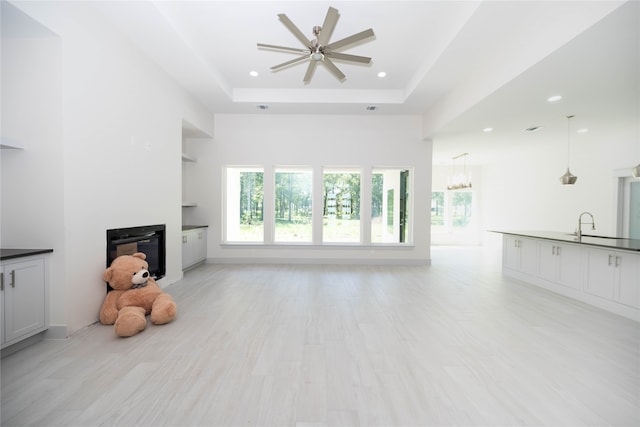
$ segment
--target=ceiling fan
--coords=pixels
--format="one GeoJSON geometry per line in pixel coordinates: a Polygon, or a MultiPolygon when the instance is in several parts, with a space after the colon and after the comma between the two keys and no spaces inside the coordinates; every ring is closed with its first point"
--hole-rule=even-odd
{"type": "Polygon", "coordinates": [[[257,43],[258,47],[302,54],[302,55],[292,60],[273,66],[271,70],[276,71],[309,60],[309,64],[303,79],[303,83],[309,83],[318,63],[324,64],[327,68],[338,80],[343,81],[346,77],[336,66],[332,60],[345,61],[367,64],[371,63],[371,58],[337,52],[339,49],[374,36],[374,32],[371,28],[337,41],[328,43],[339,17],[337,9],[329,7],[322,27],[316,25],[313,29],[314,39],[308,40],[293,22],[283,13],[278,15],[279,19],[296,38],[303,44],[306,48],[296,48],[257,43]]]}

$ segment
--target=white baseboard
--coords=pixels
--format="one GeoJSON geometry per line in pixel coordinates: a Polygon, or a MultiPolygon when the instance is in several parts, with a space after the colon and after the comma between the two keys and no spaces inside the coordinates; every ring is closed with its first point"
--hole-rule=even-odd
{"type": "Polygon", "coordinates": [[[350,258],[254,258],[245,257],[241,258],[207,258],[206,263],[209,264],[294,264],[299,265],[306,264],[317,265],[315,264],[326,265],[381,265],[418,266],[427,266],[431,265],[431,259],[408,259],[350,258]]]}
{"type": "Polygon", "coordinates": [[[53,340],[67,339],[68,337],[67,325],[49,325],[48,331],[45,331],[44,339],[55,339],[53,340]]]}

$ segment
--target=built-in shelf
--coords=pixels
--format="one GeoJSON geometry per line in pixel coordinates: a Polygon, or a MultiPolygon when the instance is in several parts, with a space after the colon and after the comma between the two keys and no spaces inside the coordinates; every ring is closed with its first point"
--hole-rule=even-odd
{"type": "Polygon", "coordinates": [[[197,207],[197,202],[182,202],[182,207],[197,207]]]}
{"type": "Polygon", "coordinates": [[[197,162],[197,159],[185,153],[182,153],[182,161],[185,162],[197,162]]]}
{"type": "Polygon", "coordinates": [[[24,147],[22,142],[17,140],[5,137],[0,137],[0,148],[3,149],[23,149],[24,147]]]}

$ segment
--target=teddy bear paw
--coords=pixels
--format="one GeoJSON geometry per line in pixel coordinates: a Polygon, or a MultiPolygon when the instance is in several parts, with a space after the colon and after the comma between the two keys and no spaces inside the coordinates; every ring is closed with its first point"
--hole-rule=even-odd
{"type": "Polygon", "coordinates": [[[144,309],[139,307],[124,307],[120,312],[114,326],[116,334],[121,337],[129,337],[137,334],[146,328],[147,323],[144,309]]]}

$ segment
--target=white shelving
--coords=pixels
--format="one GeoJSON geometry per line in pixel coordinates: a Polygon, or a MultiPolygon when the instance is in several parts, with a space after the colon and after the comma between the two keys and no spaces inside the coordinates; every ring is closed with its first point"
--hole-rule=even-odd
{"type": "Polygon", "coordinates": [[[197,162],[197,159],[184,152],[182,154],[182,161],[185,162],[189,163],[193,163],[197,162]]]}
{"type": "Polygon", "coordinates": [[[24,146],[22,142],[11,138],[4,137],[0,137],[0,148],[3,149],[24,149],[24,146]]]}

